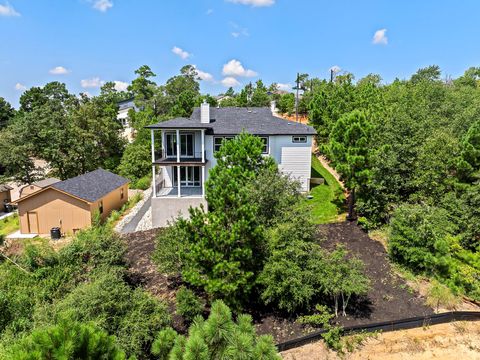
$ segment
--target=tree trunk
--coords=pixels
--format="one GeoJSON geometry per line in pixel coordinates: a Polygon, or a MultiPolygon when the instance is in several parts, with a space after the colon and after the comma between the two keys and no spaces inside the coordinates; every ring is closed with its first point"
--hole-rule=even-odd
{"type": "Polygon", "coordinates": [[[343,293],[342,294],[342,315],[345,316],[346,316],[346,309],[348,305],[349,300],[351,296],[352,295],[348,295],[345,300],[343,293]]]}
{"type": "Polygon", "coordinates": [[[356,219],[355,211],[354,206],[355,208],[355,188],[353,188],[350,193],[348,204],[348,211],[347,220],[352,221],[356,219]]]}
{"type": "Polygon", "coordinates": [[[334,295],[334,307],[335,317],[338,317],[338,295],[334,295]]]}

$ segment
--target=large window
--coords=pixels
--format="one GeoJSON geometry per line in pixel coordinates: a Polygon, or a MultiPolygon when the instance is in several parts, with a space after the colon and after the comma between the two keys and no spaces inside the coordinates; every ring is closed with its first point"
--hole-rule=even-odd
{"type": "MultiPolygon", "coordinates": [[[[180,183],[182,187],[197,187],[201,186],[200,175],[200,167],[189,166],[185,167],[183,165],[180,169],[180,183]]],[[[173,181],[173,186],[178,186],[178,179],[177,166],[172,167],[173,181]]]]}
{"type": "Polygon", "coordinates": [[[292,136],[292,142],[295,143],[306,143],[307,141],[307,137],[305,136],[292,136]]]}
{"type": "Polygon", "coordinates": [[[220,148],[224,140],[226,141],[230,140],[234,138],[234,136],[215,136],[214,139],[213,148],[214,146],[214,152],[217,152],[220,148]]]}
{"type": "MultiPolygon", "coordinates": [[[[180,156],[185,157],[194,157],[194,133],[180,133],[180,156]]],[[[177,146],[176,133],[166,133],[166,153],[167,157],[175,157],[177,154],[177,146]]]]}

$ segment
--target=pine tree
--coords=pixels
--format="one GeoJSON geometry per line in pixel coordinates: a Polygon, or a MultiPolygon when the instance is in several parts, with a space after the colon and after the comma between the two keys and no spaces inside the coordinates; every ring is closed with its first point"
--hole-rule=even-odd
{"type": "Polygon", "coordinates": [[[124,352],[117,346],[115,337],[109,335],[105,332],[91,325],[72,321],[64,319],[56,325],[35,330],[32,334],[11,348],[10,357],[11,360],[74,360],[79,359],[92,360],[96,359],[113,360],[124,360],[126,357],[124,352]]]}
{"type": "Polygon", "coordinates": [[[233,319],[231,310],[221,300],[217,300],[212,305],[210,316],[205,320],[199,315],[190,327],[186,338],[178,334],[171,328],[160,331],[155,340],[152,349],[152,354],[160,360],[211,360],[216,359],[237,360],[279,360],[280,358],[270,335],[257,336],[250,315],[238,315],[236,323],[233,319]]]}

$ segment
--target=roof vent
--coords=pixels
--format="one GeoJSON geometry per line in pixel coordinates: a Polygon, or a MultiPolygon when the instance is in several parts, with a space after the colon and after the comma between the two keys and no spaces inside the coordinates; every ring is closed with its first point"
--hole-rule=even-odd
{"type": "Polygon", "coordinates": [[[210,107],[208,103],[204,100],[204,101],[201,105],[201,123],[209,123],[210,121],[210,107]]]}

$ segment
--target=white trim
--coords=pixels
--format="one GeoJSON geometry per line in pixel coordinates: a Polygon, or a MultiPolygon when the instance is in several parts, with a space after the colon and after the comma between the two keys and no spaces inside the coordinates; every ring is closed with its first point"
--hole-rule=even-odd
{"type": "Polygon", "coordinates": [[[177,184],[178,188],[177,195],[179,197],[181,197],[181,181],[180,166],[177,166],[177,184]]]}
{"type": "Polygon", "coordinates": [[[206,162],[205,161],[205,130],[202,130],[201,133],[201,147],[202,163],[206,162]]]}
{"type": "Polygon", "coordinates": [[[202,169],[202,197],[205,197],[205,167],[203,164],[202,169]]]}
{"type": "Polygon", "coordinates": [[[180,132],[178,128],[176,131],[176,139],[177,155],[177,162],[180,163],[180,132]]]}

